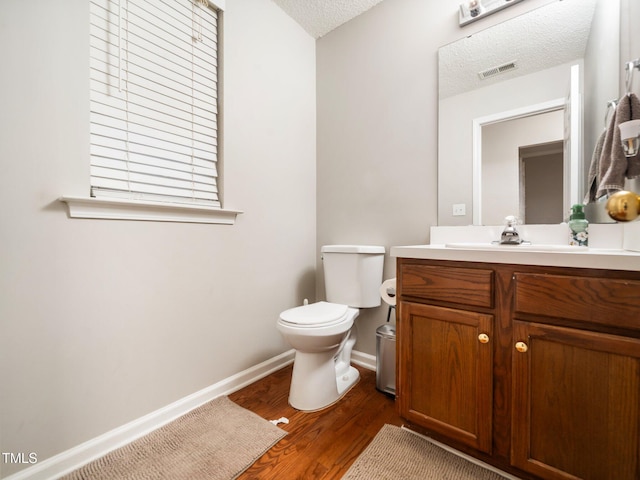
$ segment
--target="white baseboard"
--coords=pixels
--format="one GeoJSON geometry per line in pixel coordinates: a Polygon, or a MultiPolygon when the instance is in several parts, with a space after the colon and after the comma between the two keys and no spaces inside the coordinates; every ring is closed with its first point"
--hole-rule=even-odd
{"type": "Polygon", "coordinates": [[[352,363],[367,369],[375,371],[377,370],[377,365],[376,356],[365,353],[358,351],[352,350],[351,361],[352,363]]]}
{"type": "Polygon", "coordinates": [[[292,363],[294,359],[295,350],[290,350],[181,399],[160,409],[61,453],[31,466],[4,479],[5,480],[53,480],[78,468],[85,464],[102,456],[113,450],[129,443],[179,417],[199,406],[220,396],[232,393],[292,363]]]}

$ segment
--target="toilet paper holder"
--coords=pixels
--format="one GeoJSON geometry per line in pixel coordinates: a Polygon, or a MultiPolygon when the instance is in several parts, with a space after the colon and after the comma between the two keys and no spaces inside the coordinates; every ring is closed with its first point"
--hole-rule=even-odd
{"type": "Polygon", "coordinates": [[[389,322],[391,317],[391,312],[395,309],[396,301],[396,278],[392,278],[384,281],[380,287],[380,295],[383,301],[389,305],[387,317],[387,322],[389,322]]]}
{"type": "Polygon", "coordinates": [[[395,306],[393,305],[389,305],[387,317],[387,320],[385,321],[389,322],[390,320],[392,310],[395,310],[395,306]]]}

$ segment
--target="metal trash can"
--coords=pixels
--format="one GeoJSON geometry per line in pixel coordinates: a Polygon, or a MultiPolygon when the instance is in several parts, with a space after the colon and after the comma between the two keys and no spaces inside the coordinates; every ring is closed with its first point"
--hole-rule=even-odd
{"type": "Polygon", "coordinates": [[[376,388],[382,392],[390,395],[395,396],[396,387],[395,378],[396,350],[396,326],[388,323],[377,328],[376,333],[376,388]]]}

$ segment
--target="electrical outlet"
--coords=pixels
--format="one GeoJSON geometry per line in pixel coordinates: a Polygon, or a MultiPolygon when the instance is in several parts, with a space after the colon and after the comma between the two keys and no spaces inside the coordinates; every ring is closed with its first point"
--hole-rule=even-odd
{"type": "Polygon", "coordinates": [[[462,216],[466,215],[466,205],[464,204],[453,204],[453,216],[462,216]]]}

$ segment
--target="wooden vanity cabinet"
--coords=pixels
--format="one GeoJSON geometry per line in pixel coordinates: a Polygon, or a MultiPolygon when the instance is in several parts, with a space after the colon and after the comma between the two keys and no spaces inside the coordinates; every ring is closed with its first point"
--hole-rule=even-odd
{"type": "Polygon", "coordinates": [[[547,479],[561,479],[576,478],[598,480],[639,479],[640,473],[638,468],[640,424],[640,340],[548,325],[515,321],[514,326],[514,338],[524,339],[522,351],[514,354],[513,371],[513,390],[512,465],[547,479]]]}
{"type": "Polygon", "coordinates": [[[404,415],[407,419],[484,452],[491,453],[492,406],[492,349],[487,340],[482,344],[478,339],[479,335],[488,338],[492,335],[492,316],[484,314],[409,302],[403,302],[401,307],[404,317],[405,336],[410,340],[403,345],[405,373],[406,394],[399,397],[404,415]]]}
{"type": "Polygon", "coordinates": [[[397,404],[401,415],[419,430],[480,459],[524,478],[606,480],[640,480],[640,272],[409,259],[399,258],[398,262],[397,381],[397,404]]]}
{"type": "Polygon", "coordinates": [[[598,480],[640,479],[640,280],[614,278],[616,273],[603,272],[606,277],[587,277],[580,275],[527,273],[520,271],[513,275],[514,292],[513,337],[516,348],[513,355],[512,465],[546,479],[562,479],[575,478],[598,480]],[[628,335],[621,335],[622,329],[628,330],[628,335]]]}
{"type": "Polygon", "coordinates": [[[404,291],[403,298],[397,307],[402,319],[402,339],[398,344],[401,383],[399,389],[401,393],[397,397],[402,415],[410,421],[483,452],[491,453],[493,361],[493,351],[489,342],[493,332],[493,314],[427,304],[421,300],[441,301],[451,304],[469,303],[479,308],[491,309],[493,305],[493,271],[484,269],[453,268],[445,269],[423,265],[408,264],[404,266],[402,279],[404,291]],[[410,301],[415,297],[421,301],[410,301]]]}

